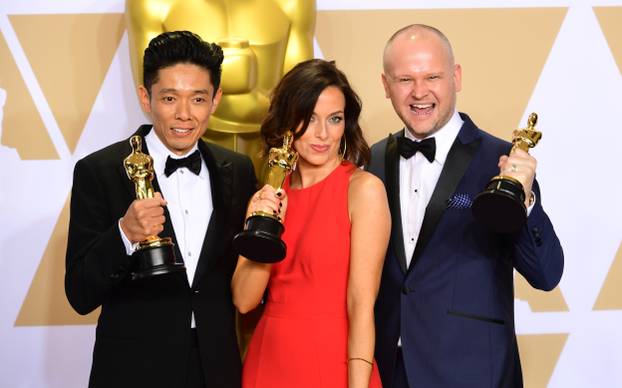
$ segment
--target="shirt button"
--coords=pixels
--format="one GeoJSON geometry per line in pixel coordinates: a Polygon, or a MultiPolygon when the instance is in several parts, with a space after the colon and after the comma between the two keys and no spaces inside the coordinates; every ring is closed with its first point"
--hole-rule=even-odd
{"type": "Polygon", "coordinates": [[[191,252],[188,252],[188,256],[191,256],[191,252]]]}
{"type": "Polygon", "coordinates": [[[179,170],[180,174],[184,174],[184,170],[182,169],[179,170]]]}
{"type": "Polygon", "coordinates": [[[188,210],[186,208],[185,213],[185,214],[189,214],[188,210]]]}

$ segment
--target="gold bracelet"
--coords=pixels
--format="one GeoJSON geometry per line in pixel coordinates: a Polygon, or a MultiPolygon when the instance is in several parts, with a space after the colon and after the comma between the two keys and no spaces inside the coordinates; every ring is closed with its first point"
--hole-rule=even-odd
{"type": "Polygon", "coordinates": [[[351,357],[353,358],[349,358],[348,361],[349,363],[349,361],[358,360],[362,361],[370,365],[371,366],[373,366],[373,363],[363,358],[355,357],[351,357]]]}

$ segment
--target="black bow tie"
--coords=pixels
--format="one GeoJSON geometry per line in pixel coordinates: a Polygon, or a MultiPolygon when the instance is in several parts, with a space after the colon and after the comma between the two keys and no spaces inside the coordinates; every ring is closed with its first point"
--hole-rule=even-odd
{"type": "Polygon", "coordinates": [[[423,140],[419,142],[412,141],[412,140],[403,136],[397,137],[398,147],[398,151],[400,155],[406,159],[410,158],[418,152],[421,152],[424,156],[430,163],[434,160],[435,156],[436,146],[435,142],[435,138],[428,138],[423,140]]]}
{"type": "Polygon", "coordinates": [[[164,173],[168,177],[179,168],[185,167],[197,175],[200,173],[201,167],[201,156],[199,150],[194,150],[196,151],[186,157],[178,159],[175,159],[168,156],[166,161],[164,173]]]}

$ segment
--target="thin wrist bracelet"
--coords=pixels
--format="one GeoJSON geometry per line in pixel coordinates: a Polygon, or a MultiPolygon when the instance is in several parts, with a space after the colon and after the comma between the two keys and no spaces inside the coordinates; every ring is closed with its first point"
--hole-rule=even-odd
{"type": "Polygon", "coordinates": [[[364,362],[370,365],[371,366],[373,366],[373,364],[372,362],[367,360],[363,358],[355,357],[351,357],[353,358],[349,358],[348,361],[359,360],[364,362]]]}

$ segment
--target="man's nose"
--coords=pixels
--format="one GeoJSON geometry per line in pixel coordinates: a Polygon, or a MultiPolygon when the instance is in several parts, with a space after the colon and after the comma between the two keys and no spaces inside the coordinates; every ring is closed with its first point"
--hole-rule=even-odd
{"type": "Polygon", "coordinates": [[[181,101],[177,104],[176,109],[176,119],[183,120],[188,120],[190,117],[190,108],[189,103],[184,101],[181,101]]]}
{"type": "Polygon", "coordinates": [[[412,86],[411,95],[416,99],[421,99],[423,98],[427,95],[429,90],[425,82],[418,81],[414,81],[412,86]]]}

